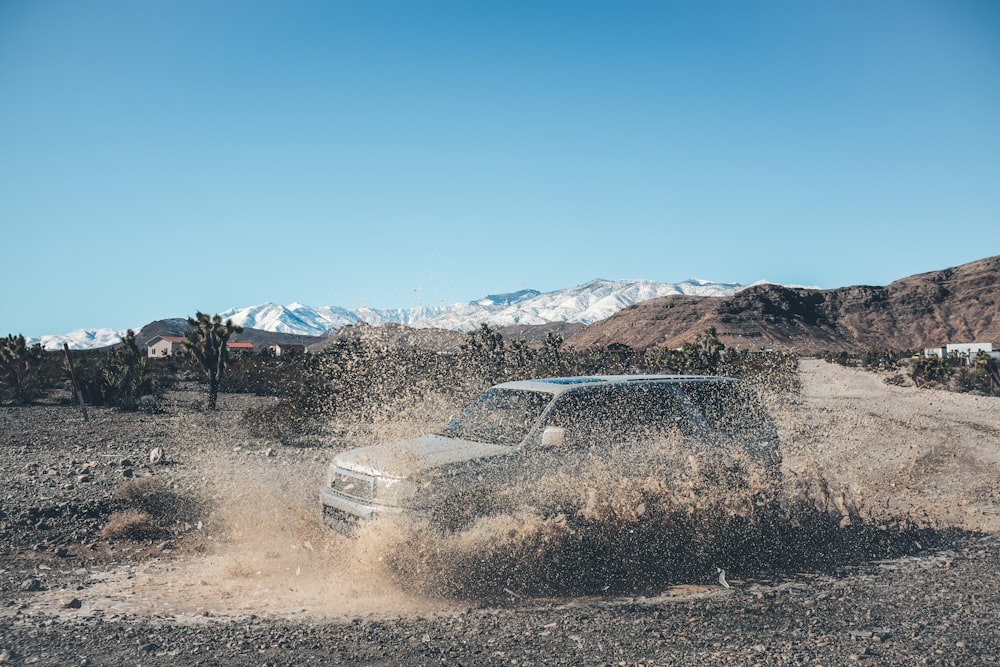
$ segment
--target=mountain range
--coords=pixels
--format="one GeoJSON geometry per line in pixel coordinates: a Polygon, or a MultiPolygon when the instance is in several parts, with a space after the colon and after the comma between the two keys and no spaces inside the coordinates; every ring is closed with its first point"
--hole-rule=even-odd
{"type": "MultiPolygon", "coordinates": [[[[568,345],[580,349],[624,345],[639,350],[657,347],[678,347],[711,326],[726,345],[740,349],[777,349],[809,354],[825,351],[857,351],[864,348],[917,349],[959,342],[1000,342],[1000,255],[954,267],[910,276],[880,287],[860,285],[831,289],[809,288],[760,282],[748,286],[698,280],[670,283],[640,280],[594,280],[579,286],[545,293],[529,290],[488,295],[473,301],[452,305],[394,309],[311,307],[295,303],[285,306],[269,304],[229,310],[220,314],[246,328],[236,339],[261,344],[298,343],[318,349],[331,340],[330,335],[364,337],[388,345],[417,345],[443,350],[456,348],[463,333],[485,323],[500,327],[505,336],[537,340],[556,330],[568,345]]],[[[107,329],[36,338],[51,350],[67,342],[75,350],[116,344],[123,332],[107,329]]],[[[140,345],[157,335],[181,335],[187,326],[184,317],[153,321],[137,331],[140,345]]]]}
{"type": "MultiPolygon", "coordinates": [[[[503,327],[519,327],[560,323],[587,325],[606,318],[628,306],[648,300],[673,295],[722,297],[737,293],[744,285],[693,279],[677,283],[668,283],[646,280],[613,280],[595,279],[582,285],[545,293],[529,289],[508,293],[491,294],[472,301],[450,305],[389,309],[360,308],[352,310],[335,306],[314,307],[298,303],[283,305],[269,303],[223,311],[220,315],[247,329],[306,337],[319,337],[346,326],[364,323],[374,325],[399,324],[415,328],[432,328],[462,332],[475,329],[482,323],[503,327]]],[[[47,349],[60,349],[65,342],[72,349],[91,349],[116,344],[125,332],[113,329],[75,330],[63,335],[47,335],[30,339],[29,344],[40,343],[47,349]]],[[[185,328],[184,318],[162,319],[159,327],[135,327],[151,339],[150,330],[172,335],[185,328]]]]}

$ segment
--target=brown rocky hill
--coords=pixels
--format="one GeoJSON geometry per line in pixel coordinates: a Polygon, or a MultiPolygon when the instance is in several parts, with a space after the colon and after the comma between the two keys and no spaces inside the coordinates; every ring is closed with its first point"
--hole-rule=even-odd
{"type": "Polygon", "coordinates": [[[672,296],[639,303],[587,328],[568,339],[566,344],[580,349],[621,343],[640,350],[655,347],[678,347],[709,327],[715,327],[721,340],[728,346],[743,349],[780,349],[809,354],[824,351],[853,351],[873,347],[904,350],[935,346],[950,342],[1000,342],[1000,255],[955,267],[907,277],[885,286],[854,286],[828,290],[790,288],[778,285],[752,286],[730,297],[704,297],[672,296]]]}

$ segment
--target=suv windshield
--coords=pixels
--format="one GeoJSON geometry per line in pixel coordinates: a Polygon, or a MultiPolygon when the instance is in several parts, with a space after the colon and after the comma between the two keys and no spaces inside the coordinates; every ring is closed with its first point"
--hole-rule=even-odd
{"type": "Polygon", "coordinates": [[[552,394],[540,392],[505,389],[491,389],[483,394],[465,408],[455,419],[451,421],[441,434],[448,437],[499,445],[517,445],[523,440],[552,398],[552,394]]]}

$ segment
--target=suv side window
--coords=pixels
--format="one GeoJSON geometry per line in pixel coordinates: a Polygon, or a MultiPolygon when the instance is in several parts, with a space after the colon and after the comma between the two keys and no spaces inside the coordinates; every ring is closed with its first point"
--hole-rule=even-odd
{"type": "Polygon", "coordinates": [[[558,400],[547,417],[545,425],[563,427],[565,431],[564,448],[606,447],[611,445],[649,442],[660,438],[693,433],[694,429],[672,389],[664,386],[636,386],[601,387],[595,390],[568,393],[558,400]]]}
{"type": "Polygon", "coordinates": [[[760,433],[768,433],[774,428],[763,405],[741,384],[734,382],[700,382],[684,384],[683,389],[689,400],[702,414],[709,429],[731,434],[760,433]]]}

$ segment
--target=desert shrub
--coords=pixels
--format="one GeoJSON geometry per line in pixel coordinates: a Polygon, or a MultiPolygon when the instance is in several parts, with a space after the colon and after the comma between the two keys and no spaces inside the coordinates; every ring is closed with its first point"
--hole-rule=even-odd
{"type": "Polygon", "coordinates": [[[114,540],[142,541],[160,539],[168,535],[168,530],[150,515],[143,511],[131,509],[112,513],[107,523],[99,533],[102,538],[114,540]]]}
{"type": "Polygon", "coordinates": [[[917,386],[932,386],[944,380],[948,375],[948,369],[945,361],[939,357],[935,356],[922,356],[916,359],[912,365],[910,373],[912,379],[917,386]]]}
{"type": "Polygon", "coordinates": [[[830,363],[834,363],[846,367],[852,367],[857,365],[857,359],[845,351],[839,351],[835,352],[831,351],[825,351],[820,354],[821,358],[830,363]]]}
{"type": "Polygon", "coordinates": [[[867,349],[860,354],[860,363],[862,367],[868,370],[892,370],[898,368],[900,360],[908,358],[913,355],[911,351],[899,351],[886,348],[877,348],[873,347],[867,349]]]}
{"type": "Polygon", "coordinates": [[[898,368],[902,360],[909,358],[913,355],[913,351],[897,350],[887,348],[869,347],[859,352],[851,353],[843,350],[835,352],[825,351],[819,356],[826,361],[847,367],[860,367],[867,370],[893,370],[898,368]]]}
{"type": "Polygon", "coordinates": [[[910,374],[917,387],[932,387],[959,392],[973,392],[989,395],[1000,394],[1000,378],[997,374],[995,360],[988,358],[979,358],[968,364],[962,359],[955,358],[945,359],[935,356],[921,356],[913,362],[910,374]]]}
{"type": "Polygon", "coordinates": [[[961,366],[950,370],[948,381],[944,388],[959,392],[973,392],[988,395],[1000,392],[1000,384],[981,366],[961,366]]]}
{"type": "Polygon", "coordinates": [[[884,383],[888,385],[895,386],[905,386],[907,383],[905,376],[901,373],[895,373],[895,374],[888,376],[884,379],[884,383]]]}
{"type": "MultiPolygon", "coordinates": [[[[142,354],[135,341],[133,332],[129,330],[120,344],[108,350],[73,351],[73,363],[78,384],[85,403],[91,405],[112,407],[125,411],[135,411],[145,404],[143,398],[159,395],[174,382],[172,368],[156,360],[151,360],[142,354]]],[[[63,358],[62,371],[65,381],[69,383],[70,371],[63,358]]]]}
{"type": "Polygon", "coordinates": [[[202,514],[203,504],[199,499],[181,494],[170,488],[157,478],[148,477],[128,480],[119,485],[112,494],[112,502],[115,509],[100,532],[102,538],[115,540],[145,541],[169,537],[177,527],[189,522],[194,522],[202,514]]]}
{"type": "Polygon", "coordinates": [[[11,334],[0,340],[0,397],[22,404],[30,403],[44,392],[45,385],[41,371],[45,364],[46,353],[39,344],[28,346],[24,336],[11,334]]]}
{"type": "Polygon", "coordinates": [[[143,355],[136,344],[134,333],[130,328],[122,339],[120,344],[106,354],[99,377],[99,388],[103,403],[127,411],[136,411],[142,398],[153,394],[154,390],[153,377],[150,371],[148,358],[143,355]]]}

